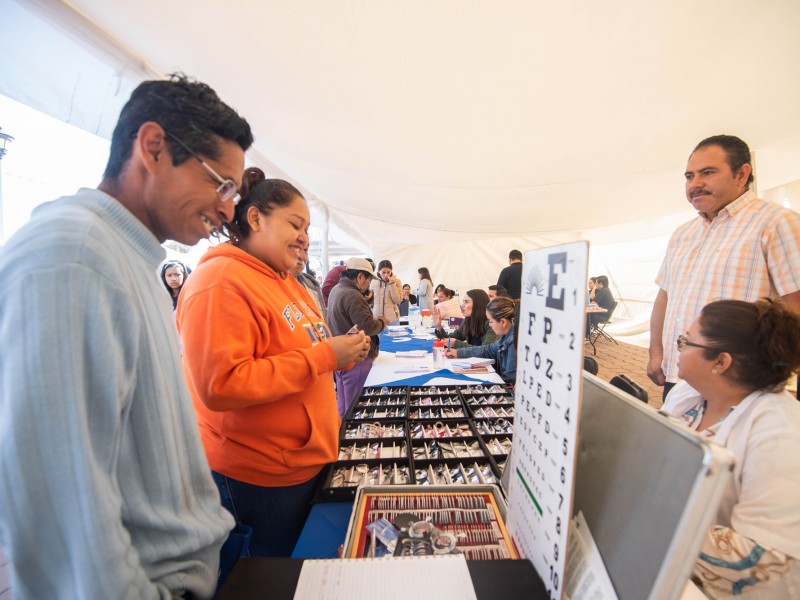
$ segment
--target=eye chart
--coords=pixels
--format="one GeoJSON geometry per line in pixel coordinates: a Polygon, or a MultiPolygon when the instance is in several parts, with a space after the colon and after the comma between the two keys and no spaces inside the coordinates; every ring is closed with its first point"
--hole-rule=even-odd
{"type": "Polygon", "coordinates": [[[562,597],[568,533],[572,506],[582,378],[588,251],[588,242],[578,242],[527,252],[523,260],[522,290],[517,347],[517,376],[515,394],[514,446],[509,465],[508,529],[519,550],[531,561],[554,599],[562,597]]]}

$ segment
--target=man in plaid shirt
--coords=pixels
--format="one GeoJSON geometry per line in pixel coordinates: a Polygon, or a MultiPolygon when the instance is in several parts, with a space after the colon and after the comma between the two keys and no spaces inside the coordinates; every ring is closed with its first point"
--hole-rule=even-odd
{"type": "Polygon", "coordinates": [[[753,180],[750,152],[746,143],[735,136],[717,135],[701,141],[690,155],[685,174],[686,198],[698,212],[698,217],[678,228],[673,234],[656,281],[660,288],[651,314],[648,375],[657,385],[665,385],[664,397],[678,379],[676,337],[685,332],[706,304],[717,299],[734,299],[753,301],[763,297],[779,299],[800,311],[800,214],[784,207],[758,199],[749,187],[753,180]]]}

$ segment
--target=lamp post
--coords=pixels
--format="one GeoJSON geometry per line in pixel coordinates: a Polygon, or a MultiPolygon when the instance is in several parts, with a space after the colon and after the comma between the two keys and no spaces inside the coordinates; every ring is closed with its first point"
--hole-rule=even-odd
{"type": "Polygon", "coordinates": [[[8,143],[14,140],[14,137],[2,131],[2,127],[0,127],[0,247],[5,243],[4,222],[3,199],[2,172],[2,160],[6,153],[6,147],[8,143]]]}

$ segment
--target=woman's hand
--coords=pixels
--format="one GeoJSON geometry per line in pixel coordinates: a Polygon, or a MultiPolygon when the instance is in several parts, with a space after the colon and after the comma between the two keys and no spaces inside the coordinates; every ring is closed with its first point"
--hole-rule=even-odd
{"type": "Polygon", "coordinates": [[[354,362],[362,362],[367,356],[370,349],[370,338],[361,331],[355,334],[336,336],[325,340],[324,343],[328,343],[334,351],[337,362],[337,369],[343,368],[354,362]]]}
{"type": "Polygon", "coordinates": [[[448,358],[457,358],[457,349],[451,348],[445,350],[445,356],[448,358]]]}
{"type": "Polygon", "coordinates": [[[432,319],[434,327],[437,330],[442,329],[441,325],[442,319],[438,308],[435,305],[432,312],[432,319]]]}

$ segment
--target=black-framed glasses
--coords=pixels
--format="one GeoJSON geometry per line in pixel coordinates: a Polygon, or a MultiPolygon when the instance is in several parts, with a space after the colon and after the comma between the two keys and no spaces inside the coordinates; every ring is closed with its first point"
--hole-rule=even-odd
{"type": "Polygon", "coordinates": [[[689,341],[685,335],[679,335],[676,340],[676,345],[679,350],[683,350],[687,347],[694,347],[711,350],[717,352],[723,352],[716,348],[704,345],[699,344],[689,341]]]}
{"type": "Polygon", "coordinates": [[[194,151],[175,135],[170,132],[165,130],[166,135],[175,141],[187,152],[194,158],[199,161],[213,179],[219,184],[216,190],[220,203],[224,203],[231,200],[234,206],[238,204],[241,198],[237,191],[237,186],[235,182],[230,179],[224,179],[194,151]]]}

